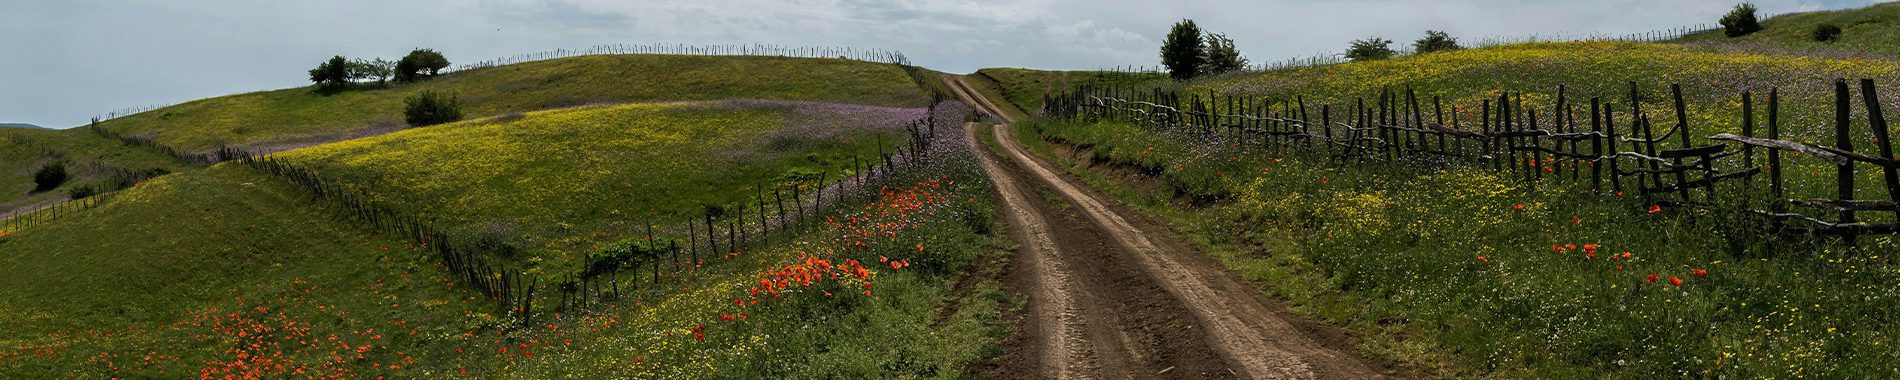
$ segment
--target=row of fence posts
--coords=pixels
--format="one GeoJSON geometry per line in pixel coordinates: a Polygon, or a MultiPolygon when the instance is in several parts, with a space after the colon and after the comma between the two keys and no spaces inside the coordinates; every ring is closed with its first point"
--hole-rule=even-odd
{"type": "Polygon", "coordinates": [[[115,193],[107,192],[83,198],[56,203],[46,207],[4,215],[4,219],[0,219],[0,231],[18,232],[25,229],[42,226],[83,211],[95,208],[107,202],[115,193]]]}
{"type": "Polygon", "coordinates": [[[1852,94],[1846,80],[1835,81],[1834,145],[1826,146],[1782,140],[1779,92],[1771,89],[1766,108],[1767,137],[1757,137],[1754,94],[1743,91],[1740,135],[1723,133],[1707,137],[1700,145],[1694,140],[1680,86],[1671,85],[1669,109],[1677,121],[1672,127],[1658,128],[1648,113],[1649,102],[1631,81],[1627,102],[1620,106],[1600,98],[1589,98],[1587,115],[1580,117],[1564,86],[1558,88],[1554,107],[1543,113],[1524,102],[1522,93],[1502,93],[1481,103],[1477,128],[1465,125],[1460,108],[1446,109],[1438,97],[1431,97],[1427,113],[1413,89],[1382,90],[1372,106],[1357,98],[1336,124],[1331,105],[1320,105],[1316,125],[1303,97],[1264,98],[1248,96],[1186,95],[1170,91],[1087,85],[1073,93],[1045,97],[1046,115],[1071,119],[1129,121],[1153,128],[1184,130],[1209,138],[1227,139],[1244,146],[1278,150],[1293,146],[1327,155],[1329,163],[1393,162],[1414,165],[1466,164],[1498,170],[1532,185],[1547,181],[1587,184],[1596,193],[1634,191],[1657,206],[1724,207],[1750,199],[1719,197],[1717,184],[1768,175],[1768,210],[1742,209],[1767,218],[1780,228],[1785,221],[1800,221],[1795,229],[1843,236],[1851,242],[1856,235],[1900,233],[1893,223],[1863,223],[1856,213],[1870,212],[1891,213],[1900,221],[1900,174],[1873,80],[1861,80],[1860,89],[1879,156],[1856,153],[1851,136],[1852,94]],[[1787,199],[1782,155],[1792,152],[1836,165],[1835,199],[1787,199]],[[1871,165],[1882,169],[1889,199],[1857,199],[1855,165],[1871,165]],[[1836,214],[1833,220],[1787,211],[1791,207],[1803,207],[1836,214]],[[1756,165],[1756,149],[1766,149],[1766,168],[1756,165]]]}
{"type": "Polygon", "coordinates": [[[926,117],[906,124],[907,142],[887,152],[880,139],[877,159],[869,161],[854,159],[851,176],[834,180],[825,174],[787,184],[772,183],[769,199],[766,184],[755,184],[755,194],[751,202],[706,208],[702,218],[683,222],[671,232],[685,237],[655,237],[655,224],[647,221],[637,252],[621,252],[632,256],[596,269],[591,263],[580,271],[565,275],[559,285],[562,313],[581,311],[598,304],[621,299],[623,286],[630,290],[639,290],[641,277],[649,277],[649,288],[656,289],[667,277],[661,270],[669,264],[676,277],[684,270],[697,269],[703,265],[702,257],[727,257],[769,244],[775,234],[788,239],[798,231],[807,231],[823,224],[825,210],[849,203],[843,198],[855,194],[874,196],[862,190],[874,190],[902,170],[925,165],[939,135],[935,127],[938,122],[934,105],[926,117]],[[643,268],[652,274],[645,276],[643,268]]]}

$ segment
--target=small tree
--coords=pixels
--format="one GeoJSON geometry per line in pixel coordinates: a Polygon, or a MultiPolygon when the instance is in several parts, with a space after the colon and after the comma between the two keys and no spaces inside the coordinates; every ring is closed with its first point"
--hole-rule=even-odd
{"type": "Polygon", "coordinates": [[[1457,50],[1463,48],[1457,43],[1457,39],[1442,31],[1432,30],[1427,30],[1425,36],[1415,41],[1413,45],[1415,53],[1420,54],[1443,51],[1448,51],[1457,50]]]}
{"type": "Polygon", "coordinates": [[[1248,59],[1240,55],[1233,41],[1223,34],[1209,33],[1204,36],[1203,57],[1204,61],[1199,71],[1204,74],[1211,74],[1222,73],[1239,70],[1245,67],[1248,59]]]}
{"type": "Polygon", "coordinates": [[[1346,57],[1354,62],[1387,59],[1394,55],[1394,53],[1389,46],[1393,41],[1375,37],[1365,39],[1352,41],[1350,46],[1346,53],[1346,57]]]}
{"type": "Polygon", "coordinates": [[[1202,49],[1202,32],[1193,21],[1185,19],[1175,24],[1165,38],[1160,52],[1162,63],[1168,68],[1171,77],[1177,80],[1185,80],[1196,76],[1205,59],[1202,49]]]}
{"type": "Polygon", "coordinates": [[[1756,15],[1757,9],[1752,3],[1740,3],[1718,21],[1724,27],[1724,34],[1729,38],[1744,36],[1764,29],[1759,23],[1756,15]]]}
{"type": "Polygon", "coordinates": [[[1812,37],[1815,41],[1822,42],[1832,42],[1838,40],[1843,31],[1838,25],[1832,24],[1822,24],[1816,26],[1812,33],[1812,37]]]}
{"type": "Polygon", "coordinates": [[[437,75],[440,71],[450,65],[449,61],[441,54],[431,49],[415,49],[396,63],[395,68],[395,79],[399,82],[410,82],[437,75]]]}
{"type": "Polygon", "coordinates": [[[351,81],[375,81],[379,85],[386,85],[387,81],[393,74],[395,70],[395,63],[381,58],[373,60],[368,60],[358,59],[350,61],[348,65],[348,76],[351,81]]]}
{"type": "Polygon", "coordinates": [[[459,109],[459,102],[454,95],[446,95],[426,90],[406,99],[405,119],[411,126],[425,126],[453,122],[461,119],[462,115],[459,109]]]}
{"type": "Polygon", "coordinates": [[[316,68],[309,71],[310,79],[323,90],[334,90],[342,88],[349,81],[349,65],[345,58],[339,55],[332,58],[322,63],[316,68]]]}
{"type": "Polygon", "coordinates": [[[34,174],[34,179],[36,186],[34,192],[42,192],[51,190],[60,186],[68,179],[68,175],[63,163],[57,162],[44,165],[34,174]]]}

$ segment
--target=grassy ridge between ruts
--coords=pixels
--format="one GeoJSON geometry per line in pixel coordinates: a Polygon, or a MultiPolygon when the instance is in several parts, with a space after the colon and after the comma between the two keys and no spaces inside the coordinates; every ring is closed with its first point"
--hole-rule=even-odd
{"type": "Polygon", "coordinates": [[[402,128],[403,98],[425,90],[456,94],[463,104],[463,112],[472,118],[590,104],[668,100],[707,100],[737,98],[828,101],[887,106],[922,107],[932,100],[899,66],[850,60],[735,56],[601,55],[548,60],[452,73],[424,82],[385,89],[357,90],[325,95],[303,87],[209,98],[104,121],[105,128],[127,136],[155,135],[158,142],[189,150],[210,150],[222,145],[259,149],[292,147],[333,140],[359,133],[373,133],[402,128]]]}
{"type": "Polygon", "coordinates": [[[1367,351],[1418,364],[1436,375],[1524,377],[1813,377],[1882,378],[1900,373],[1895,352],[1900,273],[1892,236],[1877,237],[1868,250],[1848,253],[1829,238],[1785,236],[1747,228],[1721,214],[1672,208],[1646,214],[1635,202],[1553,185],[1534,191],[1482,169],[1459,167],[1428,170],[1372,165],[1341,168],[1302,153],[1277,154],[1147,130],[1126,124],[1037,121],[1018,126],[1021,138],[1117,196],[1160,217],[1241,274],[1297,305],[1294,310],[1352,328],[1364,337],[1367,351]],[[1227,198],[1207,205],[1181,201],[1217,193],[1227,198]]]}

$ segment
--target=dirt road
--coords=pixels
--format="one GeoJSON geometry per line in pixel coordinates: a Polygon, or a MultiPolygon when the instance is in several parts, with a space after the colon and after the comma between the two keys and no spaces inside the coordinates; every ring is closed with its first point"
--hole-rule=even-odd
{"type": "MultiPolygon", "coordinates": [[[[994,377],[1040,378],[1376,378],[1384,376],[1353,351],[1347,335],[1336,329],[1300,320],[1238,281],[1211,258],[1169,234],[1167,228],[1105,200],[1111,199],[1026,153],[1004,126],[989,127],[973,124],[966,128],[977,145],[976,133],[990,132],[1002,148],[1000,155],[981,154],[983,168],[996,185],[1019,248],[1015,254],[1009,285],[1028,297],[1021,333],[1010,342],[1007,354],[983,375],[994,377]]],[[[960,99],[1003,121],[1010,117],[956,76],[943,78],[960,99]]],[[[978,145],[977,152],[992,152],[978,145]]]]}

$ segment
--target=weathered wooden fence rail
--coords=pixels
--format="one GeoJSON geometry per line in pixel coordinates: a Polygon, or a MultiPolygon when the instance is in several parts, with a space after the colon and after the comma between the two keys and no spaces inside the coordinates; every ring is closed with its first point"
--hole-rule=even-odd
{"type": "Polygon", "coordinates": [[[1583,185],[1599,194],[1637,193],[1651,205],[1733,209],[1762,216],[1781,227],[1815,233],[1840,235],[1852,242],[1857,235],[1900,233],[1900,172],[1874,81],[1862,79],[1858,89],[1877,150],[1863,153],[1854,149],[1853,91],[1846,80],[1835,81],[1831,146],[1783,139],[1779,91],[1771,89],[1765,109],[1766,136],[1756,136],[1757,106],[1752,92],[1741,93],[1740,134],[1722,133],[1700,138],[1692,131],[1680,86],[1670,86],[1668,105],[1676,122],[1668,127],[1657,126],[1636,83],[1631,83],[1626,103],[1619,105],[1592,97],[1585,108],[1575,103],[1560,85],[1552,108],[1542,114],[1519,93],[1502,93],[1481,103],[1476,127],[1447,109],[1436,95],[1425,105],[1413,90],[1383,90],[1369,107],[1363,98],[1354,100],[1337,119],[1330,104],[1312,110],[1302,97],[1275,99],[1086,86],[1073,93],[1046,97],[1044,114],[1060,118],[1133,122],[1148,127],[1218,139],[1264,150],[1300,149],[1324,155],[1333,164],[1384,162],[1423,166],[1458,164],[1493,169],[1530,184],[1553,181],[1583,185]],[[1836,167],[1833,198],[1789,199],[1784,168],[1797,157],[1823,161],[1836,167]],[[1860,166],[1881,170],[1885,197],[1861,198],[1856,190],[1860,166]],[[1766,187],[1768,192],[1748,191],[1720,192],[1726,182],[1746,185],[1742,191],[1766,187]],[[1870,223],[1864,213],[1893,214],[1870,223]],[[1792,212],[1796,207],[1813,211],[1792,212]]]}

